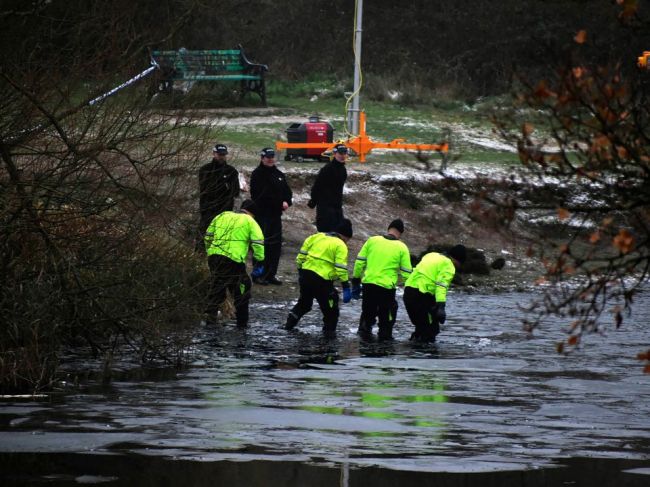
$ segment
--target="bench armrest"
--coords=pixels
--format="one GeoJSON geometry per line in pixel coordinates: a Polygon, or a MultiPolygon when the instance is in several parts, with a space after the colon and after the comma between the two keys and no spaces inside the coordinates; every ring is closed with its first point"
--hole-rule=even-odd
{"type": "Polygon", "coordinates": [[[263,76],[265,71],[268,71],[268,66],[264,64],[260,64],[251,62],[246,56],[244,52],[243,48],[241,44],[239,44],[238,47],[242,61],[242,65],[246,67],[247,71],[252,72],[261,76],[263,76]]]}

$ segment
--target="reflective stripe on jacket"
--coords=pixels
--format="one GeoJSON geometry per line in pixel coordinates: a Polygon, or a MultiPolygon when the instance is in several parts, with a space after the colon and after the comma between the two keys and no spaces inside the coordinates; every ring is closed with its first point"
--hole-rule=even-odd
{"type": "Polygon", "coordinates": [[[313,271],[324,279],[332,281],[339,280],[346,283],[349,279],[347,267],[348,248],[344,241],[335,234],[325,233],[317,233],[310,236],[304,241],[296,260],[298,269],[304,269],[313,271]]]}
{"type": "Polygon", "coordinates": [[[406,281],[405,286],[418,289],[420,292],[434,295],[436,302],[446,302],[446,294],[455,274],[455,267],[452,261],[449,257],[435,252],[432,252],[425,255],[417,266],[414,268],[412,273],[406,281]]]}
{"type": "Polygon", "coordinates": [[[412,271],[410,259],[410,253],[407,246],[403,242],[392,236],[372,236],[365,242],[355,260],[353,277],[362,278],[362,282],[376,285],[389,289],[395,289],[400,271],[405,281],[412,271]]]}
{"type": "Polygon", "coordinates": [[[207,255],[223,255],[236,262],[241,263],[245,262],[250,246],[257,261],[264,261],[264,237],[261,229],[253,217],[246,213],[227,211],[216,216],[209,225],[205,237],[205,243],[207,255]]]}

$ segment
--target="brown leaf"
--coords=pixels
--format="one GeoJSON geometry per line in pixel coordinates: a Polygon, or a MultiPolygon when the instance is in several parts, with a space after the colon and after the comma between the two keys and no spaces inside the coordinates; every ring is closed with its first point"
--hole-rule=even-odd
{"type": "Polygon", "coordinates": [[[525,137],[526,137],[530,136],[533,132],[534,131],[534,127],[532,124],[528,123],[524,123],[522,129],[522,131],[525,137]]]}
{"type": "Polygon", "coordinates": [[[576,335],[571,335],[567,340],[567,344],[574,346],[578,343],[579,337],[576,335]]]}
{"type": "Polygon", "coordinates": [[[613,245],[620,250],[621,253],[626,254],[630,252],[634,248],[635,240],[631,233],[625,229],[621,229],[618,234],[613,240],[613,245]]]}
{"type": "Polygon", "coordinates": [[[585,29],[578,31],[574,38],[574,41],[579,44],[582,44],[586,42],[587,33],[585,29]]]}
{"type": "Polygon", "coordinates": [[[589,239],[590,243],[594,244],[598,242],[601,238],[600,232],[598,231],[595,232],[591,234],[589,239]]]}
{"type": "Polygon", "coordinates": [[[557,95],[555,93],[548,89],[546,82],[543,80],[538,83],[533,95],[539,98],[546,98],[551,97],[557,95]]]}
{"type": "Polygon", "coordinates": [[[557,353],[563,353],[564,349],[564,343],[562,342],[557,342],[556,345],[556,349],[557,353]]]}
{"type": "Polygon", "coordinates": [[[570,213],[567,209],[560,207],[557,210],[558,218],[561,220],[565,220],[569,218],[570,214],[570,213]]]}
{"type": "Polygon", "coordinates": [[[637,4],[637,0],[617,0],[617,4],[623,6],[623,11],[618,15],[624,19],[631,17],[636,13],[638,8],[637,4]]]}

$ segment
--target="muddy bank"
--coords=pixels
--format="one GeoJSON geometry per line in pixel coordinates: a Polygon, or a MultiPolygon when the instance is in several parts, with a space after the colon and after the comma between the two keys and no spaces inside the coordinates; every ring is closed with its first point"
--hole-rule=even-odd
{"type": "MultiPolygon", "coordinates": [[[[359,250],[368,237],[383,233],[391,220],[399,217],[404,221],[406,230],[402,238],[416,257],[432,246],[443,246],[461,243],[484,256],[485,264],[478,273],[477,267],[469,265],[459,272],[455,283],[456,287],[468,292],[495,292],[516,289],[529,289],[542,272],[540,263],[526,254],[527,247],[539,226],[530,218],[518,221],[516,230],[507,234],[487,224],[483,225],[469,216],[469,197],[462,197],[438,174],[401,163],[349,163],[348,178],[344,193],[344,214],[353,221],[354,237],[348,244],[350,271],[359,250]],[[491,268],[490,263],[501,260],[503,265],[498,269],[491,268]]],[[[285,173],[294,193],[294,204],[283,216],[283,253],[278,274],[286,286],[255,286],[256,298],[263,299],[291,298],[297,294],[295,258],[304,239],[315,231],[315,210],[306,207],[311,186],[321,163],[284,163],[279,166],[285,173]]],[[[453,169],[454,181],[466,192],[479,190],[486,182],[488,173],[492,182],[498,181],[508,168],[493,166],[476,167],[460,166],[453,169]]],[[[522,197],[528,200],[535,198],[543,199],[551,187],[543,191],[518,183],[512,183],[521,187],[522,197]]],[[[240,170],[247,180],[252,169],[243,166],[240,170]]],[[[543,222],[547,225],[553,225],[553,214],[543,222]]]]}

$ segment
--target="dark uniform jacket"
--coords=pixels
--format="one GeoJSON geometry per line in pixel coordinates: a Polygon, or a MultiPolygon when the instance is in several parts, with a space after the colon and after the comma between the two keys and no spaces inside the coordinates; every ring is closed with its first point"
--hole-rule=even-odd
{"type": "Polygon", "coordinates": [[[233,167],[225,163],[221,163],[214,160],[201,167],[199,171],[200,205],[201,220],[209,224],[214,217],[224,211],[232,211],[234,206],[234,200],[238,196],[240,191],[238,171],[233,167]]]}
{"type": "Polygon", "coordinates": [[[252,172],[250,182],[250,193],[251,197],[258,207],[259,216],[269,216],[267,217],[281,216],[283,211],[282,202],[286,201],[291,207],[292,203],[292,192],[286,180],[284,173],[274,166],[268,167],[262,163],[252,172]]]}
{"type": "Polygon", "coordinates": [[[347,177],[346,165],[334,159],[321,168],[311,189],[311,200],[315,205],[333,207],[338,209],[342,209],[342,203],[343,187],[347,177]]]}

